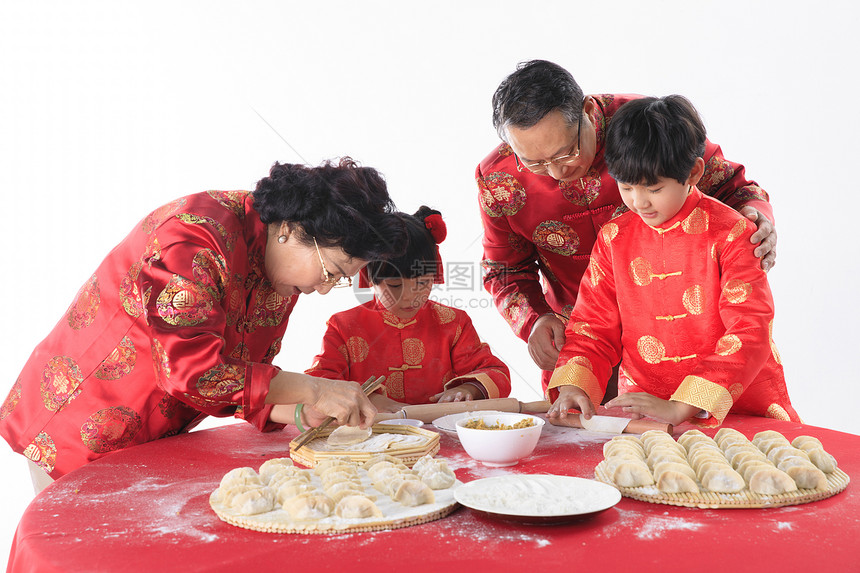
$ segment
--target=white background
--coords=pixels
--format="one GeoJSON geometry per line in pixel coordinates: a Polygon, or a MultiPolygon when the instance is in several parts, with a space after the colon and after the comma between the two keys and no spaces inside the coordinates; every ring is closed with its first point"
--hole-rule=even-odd
{"type": "MultiPolygon", "coordinates": [[[[496,86],[522,59],[545,58],[569,68],[587,93],[686,94],[700,110],[712,139],[771,195],[779,232],[778,260],[770,278],[777,309],[774,336],[782,355],[792,402],[807,423],[860,434],[858,376],[851,360],[859,353],[855,214],[860,205],[855,169],[860,155],[856,74],[860,50],[855,27],[860,13],[855,2],[643,1],[588,2],[438,2],[394,2],[145,2],[42,2],[38,7],[0,6],[0,189],[2,196],[0,311],[0,399],[7,393],[34,346],[52,329],[77,290],[107,253],[148,211],[176,197],[209,189],[251,189],[275,161],[317,163],[344,154],[383,171],[399,208],[412,212],[423,202],[440,209],[450,225],[442,251],[445,261],[477,266],[481,253],[474,167],[498,143],[490,121],[490,98],[496,86]]],[[[522,342],[515,338],[477,285],[471,290],[434,294],[442,302],[466,305],[481,335],[512,368],[516,398],[539,399],[539,376],[522,342]]],[[[350,291],[300,300],[276,363],[286,369],[305,369],[318,349],[327,316],[356,304],[350,291]]],[[[7,553],[17,521],[32,496],[24,460],[2,444],[0,553],[7,553]]]]}

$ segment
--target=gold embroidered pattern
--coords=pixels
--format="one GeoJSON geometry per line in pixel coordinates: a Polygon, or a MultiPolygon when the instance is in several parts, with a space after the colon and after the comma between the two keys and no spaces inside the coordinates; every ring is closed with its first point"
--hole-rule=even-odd
{"type": "Polygon", "coordinates": [[[688,234],[700,234],[708,231],[709,225],[709,216],[707,212],[700,207],[696,207],[681,223],[681,227],[684,232],[688,234]]]}
{"type": "Polygon", "coordinates": [[[778,351],[775,343],[773,339],[773,320],[771,320],[768,325],[768,334],[769,342],[774,360],[780,365],[782,365],[781,357],[778,351]]]}
{"type": "Polygon", "coordinates": [[[195,282],[178,275],[174,274],[157,298],[156,303],[156,308],[159,315],[164,321],[173,326],[192,326],[200,324],[206,321],[213,307],[213,300],[205,290],[195,282]]]}
{"type": "Polygon", "coordinates": [[[491,217],[514,216],[526,203],[526,193],[521,183],[513,176],[504,172],[494,172],[476,180],[480,189],[479,202],[484,212],[491,217]]]}
{"type": "Polygon", "coordinates": [[[65,356],[56,356],[50,359],[43,370],[40,389],[43,403],[48,410],[54,412],[58,411],[80,394],[81,390],[80,386],[83,381],[83,375],[78,365],[72,358],[65,356]]]}
{"type": "Polygon", "coordinates": [[[745,219],[739,219],[734,225],[730,231],[726,240],[727,242],[731,242],[737,239],[742,236],[746,228],[747,220],[745,219]]]}
{"type": "Polygon", "coordinates": [[[778,404],[773,403],[768,406],[766,413],[766,417],[786,421],[791,421],[790,416],[785,409],[778,404]]]}
{"type": "Polygon", "coordinates": [[[195,254],[192,263],[192,275],[195,281],[206,290],[211,296],[217,300],[221,300],[225,295],[227,284],[229,280],[227,268],[227,263],[221,255],[210,249],[202,249],[195,254]]]}
{"type": "Polygon", "coordinates": [[[737,400],[742,394],[744,390],[743,384],[739,383],[735,383],[730,385],[729,390],[730,395],[731,395],[733,400],[737,400]]]}
{"type": "Polygon", "coordinates": [[[119,299],[125,311],[132,317],[138,317],[143,311],[143,305],[141,296],[136,282],[143,265],[141,262],[135,262],[120,282],[119,293],[119,299]]]}
{"type": "Polygon", "coordinates": [[[566,364],[577,364],[586,368],[593,373],[593,365],[587,357],[583,356],[573,356],[568,360],[566,364]]]}
{"type": "Polygon", "coordinates": [[[384,385],[386,394],[389,397],[393,399],[402,399],[405,397],[404,382],[404,376],[403,371],[390,371],[386,378],[384,385]]]}
{"type": "Polygon", "coordinates": [[[250,193],[246,191],[207,191],[207,194],[214,199],[220,204],[237,216],[240,220],[244,220],[245,215],[244,202],[250,193]]]}
{"type": "Polygon", "coordinates": [[[417,338],[408,338],[402,341],[402,351],[405,364],[414,365],[419,365],[424,360],[425,354],[425,350],[423,342],[417,338]]]}
{"type": "Polygon", "coordinates": [[[100,292],[98,280],[96,275],[92,275],[88,281],[81,288],[67,312],[67,320],[70,327],[74,330],[79,330],[87,327],[91,325],[95,318],[100,306],[100,292]]]}
{"type": "Polygon", "coordinates": [[[643,360],[650,364],[659,364],[665,355],[665,347],[655,336],[646,335],[641,337],[637,342],[637,349],[643,360]]]}
{"type": "Polygon", "coordinates": [[[171,366],[166,352],[161,342],[157,339],[153,339],[152,346],[153,363],[156,375],[156,379],[160,384],[168,380],[171,374],[171,366]]]}
{"type": "Polygon", "coordinates": [[[228,232],[226,228],[218,221],[210,217],[197,215],[189,213],[181,213],[175,216],[182,221],[189,224],[203,225],[208,224],[219,234],[224,242],[227,251],[232,251],[234,247],[236,239],[236,235],[228,232]]]}
{"type": "Polygon", "coordinates": [[[586,176],[575,181],[558,181],[559,189],[564,197],[572,204],[582,207],[586,207],[599,197],[599,193],[601,188],[601,182],[599,172],[591,167],[586,176]]]}
{"type": "Polygon", "coordinates": [[[187,203],[187,198],[180,198],[158,208],[151,213],[142,221],[141,228],[146,234],[150,234],[164,221],[170,217],[187,203]]]}
{"type": "Polygon", "coordinates": [[[21,379],[18,378],[0,408],[0,420],[5,419],[8,415],[12,413],[20,400],[22,387],[21,379]]]}
{"type": "Polygon", "coordinates": [[[591,327],[587,322],[578,322],[570,324],[571,331],[575,334],[589,338],[593,340],[598,340],[591,327]]]}
{"type": "Polygon", "coordinates": [[[599,404],[603,396],[603,391],[595,375],[588,368],[576,363],[568,363],[554,370],[547,390],[567,385],[574,385],[586,392],[593,403],[599,404]]]}
{"type": "Polygon", "coordinates": [[[216,400],[230,396],[242,390],[245,385],[245,369],[237,365],[227,364],[219,364],[209,370],[198,379],[196,386],[199,393],[203,397],[216,400]]]}
{"type": "Polygon", "coordinates": [[[602,270],[594,256],[592,255],[589,259],[590,280],[593,286],[597,286],[600,282],[605,276],[605,272],[602,270]]]}
{"type": "Polygon", "coordinates": [[[685,377],[670,399],[693,405],[709,412],[718,420],[722,421],[728,413],[733,403],[732,397],[726,388],[699,376],[690,375],[685,377]]]}
{"type": "Polygon", "coordinates": [[[134,368],[136,361],[136,349],[131,339],[127,336],[124,336],[117,346],[102,362],[94,374],[96,378],[104,380],[116,380],[130,373],[134,368]]]}
{"type": "Polygon", "coordinates": [[[89,417],[81,427],[80,433],[82,441],[88,449],[96,453],[104,453],[124,448],[129,445],[142,427],[142,418],[133,410],[125,406],[118,406],[100,410],[89,417]]]}
{"type": "Polygon", "coordinates": [[[515,332],[519,331],[523,326],[528,312],[528,300],[525,294],[519,293],[511,293],[504,298],[502,302],[502,312],[504,317],[515,332]]]}
{"type": "Polygon", "coordinates": [[[34,439],[23,452],[24,456],[31,460],[48,473],[53,472],[56,461],[57,449],[54,440],[46,432],[41,431],[34,439]]]}
{"type": "Polygon", "coordinates": [[[682,303],[684,307],[690,314],[697,315],[701,315],[705,309],[705,292],[703,286],[698,284],[687,288],[682,295],[682,303]]]}
{"type": "Polygon", "coordinates": [[[604,244],[608,246],[614,238],[618,235],[619,229],[617,224],[612,222],[607,222],[600,230],[599,236],[604,243],[604,244]]]}
{"type": "Polygon", "coordinates": [[[369,356],[369,343],[362,337],[358,336],[354,336],[349,338],[346,342],[347,351],[352,363],[359,363],[364,361],[369,356]]]}
{"type": "Polygon", "coordinates": [[[729,356],[739,351],[742,347],[742,341],[737,335],[731,334],[726,334],[720,338],[717,342],[715,350],[716,354],[723,356],[729,356]]]}
{"type": "Polygon", "coordinates": [[[536,247],[561,255],[568,256],[575,254],[578,250],[580,243],[580,239],[577,233],[568,225],[559,221],[549,220],[541,223],[536,227],[532,235],[532,240],[536,247]]]}
{"type": "Polygon", "coordinates": [[[641,257],[638,257],[629,264],[629,274],[632,281],[638,286],[646,286],[650,284],[652,279],[652,268],[650,262],[641,257]]]}
{"type": "Polygon", "coordinates": [[[455,311],[451,308],[438,304],[434,304],[432,307],[435,313],[437,319],[439,323],[443,325],[452,322],[456,317],[455,311]]]}
{"type": "Polygon", "coordinates": [[[727,282],[723,290],[723,294],[730,303],[737,304],[744,303],[749,297],[752,292],[752,288],[750,284],[738,279],[733,279],[727,282]]]}

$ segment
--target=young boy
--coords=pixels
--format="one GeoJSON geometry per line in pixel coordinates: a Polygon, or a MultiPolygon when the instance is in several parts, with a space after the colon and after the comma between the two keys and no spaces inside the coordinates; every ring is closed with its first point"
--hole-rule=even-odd
{"type": "Polygon", "coordinates": [[[578,299],[565,331],[566,339],[547,390],[553,402],[549,417],[565,417],[569,408],[577,408],[589,419],[603,395],[613,366],[621,360],[618,397],[605,404],[609,408],[619,407],[634,418],[647,416],[675,424],[689,421],[704,426],[719,426],[729,411],[795,421],[800,421],[789,400],[779,355],[771,338],[774,308],[766,274],[756,260],[749,239],[756,227],[738,213],[695,188],[704,171],[705,127],[691,103],[680,95],[633,100],[620,108],[608,126],[605,156],[609,172],[617,180],[622,199],[629,211],[602,226],[582,282],[578,299]]]}

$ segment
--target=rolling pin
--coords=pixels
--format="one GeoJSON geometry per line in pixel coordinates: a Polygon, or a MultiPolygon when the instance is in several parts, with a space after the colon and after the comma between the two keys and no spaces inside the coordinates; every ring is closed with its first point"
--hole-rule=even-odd
{"type": "Polygon", "coordinates": [[[550,403],[546,401],[528,402],[524,403],[514,398],[499,398],[495,399],[489,399],[414,405],[409,405],[394,413],[378,413],[373,422],[380,422],[391,419],[403,418],[420,420],[427,423],[446,415],[465,412],[493,410],[497,411],[519,413],[547,413],[550,403]]]}
{"type": "MultiPolygon", "coordinates": [[[[623,433],[635,433],[640,434],[650,430],[656,430],[663,431],[671,435],[674,429],[671,424],[664,423],[653,420],[640,419],[635,421],[631,419],[623,430],[623,433]]],[[[579,428],[583,428],[582,422],[580,418],[581,414],[575,413],[568,413],[567,417],[563,419],[559,418],[546,418],[552,425],[579,428]]]]}

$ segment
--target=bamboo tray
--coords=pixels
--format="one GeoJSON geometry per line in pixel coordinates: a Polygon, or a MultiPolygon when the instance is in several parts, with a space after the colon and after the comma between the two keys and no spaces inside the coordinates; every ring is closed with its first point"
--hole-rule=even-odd
{"type": "Polygon", "coordinates": [[[703,491],[696,493],[678,493],[670,494],[662,492],[653,485],[633,488],[616,486],[605,470],[606,463],[602,460],[595,469],[595,477],[600,481],[616,487],[623,496],[647,502],[705,509],[734,508],[774,508],[808,503],[828,498],[841,492],[847,487],[850,477],[838,467],[834,472],[826,474],[828,485],[827,489],[802,489],[778,495],[762,495],[752,492],[747,488],[734,494],[703,491]]]}
{"type": "Polygon", "coordinates": [[[412,426],[379,423],[372,426],[373,435],[386,434],[396,434],[414,436],[422,439],[419,444],[410,444],[399,447],[395,444],[388,448],[374,451],[363,451],[344,449],[326,449],[326,440],[335,428],[322,430],[317,437],[296,452],[297,443],[295,439],[290,442],[290,457],[295,462],[312,468],[325,459],[338,456],[348,457],[355,462],[363,463],[373,456],[382,453],[398,458],[410,467],[422,457],[428,454],[435,455],[439,450],[440,446],[439,442],[440,438],[439,433],[412,426]]]}

